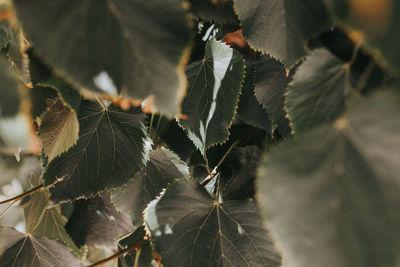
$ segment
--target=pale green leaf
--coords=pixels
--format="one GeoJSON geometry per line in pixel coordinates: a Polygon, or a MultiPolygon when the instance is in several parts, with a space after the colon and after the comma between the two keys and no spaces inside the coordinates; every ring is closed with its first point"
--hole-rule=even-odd
{"type": "Polygon", "coordinates": [[[50,161],[65,152],[77,142],[79,135],[79,124],[77,115],[73,109],[63,103],[61,99],[49,100],[49,106],[43,115],[39,118],[39,135],[43,148],[44,152],[50,161]]]}

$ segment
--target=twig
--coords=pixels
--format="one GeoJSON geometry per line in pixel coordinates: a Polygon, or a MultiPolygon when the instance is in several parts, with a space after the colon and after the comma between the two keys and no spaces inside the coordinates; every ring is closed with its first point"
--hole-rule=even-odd
{"type": "Polygon", "coordinates": [[[13,201],[17,201],[37,191],[43,187],[45,186],[43,184],[39,184],[41,185],[35,187],[28,191],[14,197],[0,202],[0,205],[13,201]]]}
{"type": "Polygon", "coordinates": [[[109,257],[99,261],[93,264],[88,266],[89,267],[93,267],[100,266],[106,263],[123,256],[127,253],[128,253],[141,247],[143,243],[147,240],[147,236],[145,236],[145,237],[136,243],[121,251],[109,257]]]}

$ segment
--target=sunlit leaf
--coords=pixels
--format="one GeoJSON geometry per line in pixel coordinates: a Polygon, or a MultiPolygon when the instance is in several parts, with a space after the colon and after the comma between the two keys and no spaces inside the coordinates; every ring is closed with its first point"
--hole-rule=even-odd
{"type": "Polygon", "coordinates": [[[144,214],[144,218],[147,230],[151,232],[151,239],[155,246],[156,251],[161,255],[164,266],[184,267],[197,266],[280,266],[281,257],[277,253],[267,231],[263,228],[256,204],[251,200],[218,202],[211,198],[206,190],[195,181],[183,180],[172,185],[157,199],[150,202],[144,214]]]}
{"type": "Polygon", "coordinates": [[[400,233],[399,225],[400,221],[400,185],[399,180],[400,164],[400,121],[398,115],[400,111],[400,98],[393,94],[384,94],[360,101],[347,115],[338,119],[335,123],[322,126],[272,149],[268,152],[258,175],[258,198],[267,223],[280,246],[286,266],[307,267],[380,267],[395,266],[399,263],[400,233]]]}
{"type": "Polygon", "coordinates": [[[94,246],[100,246],[114,248],[116,240],[122,236],[134,230],[130,221],[127,217],[116,211],[110,200],[110,193],[104,193],[91,199],[74,201],[74,210],[66,226],[67,231],[71,236],[77,246],[80,247],[83,245],[94,246]]]}
{"type": "Polygon", "coordinates": [[[63,267],[69,267],[82,266],[77,258],[72,253],[69,249],[60,242],[41,237],[37,237],[27,234],[23,234],[12,228],[4,227],[0,227],[0,231],[2,232],[2,237],[6,244],[0,251],[0,267],[7,267],[32,266],[52,267],[56,266],[63,267]]]}
{"type": "Polygon", "coordinates": [[[139,227],[143,222],[142,217],[142,213],[148,203],[159,195],[160,192],[176,179],[190,176],[189,175],[189,170],[185,163],[180,160],[176,155],[167,149],[162,148],[150,152],[150,159],[142,171],[141,171],[127,184],[123,187],[116,190],[112,193],[112,201],[118,210],[130,217],[134,225],[139,227]]]}
{"type": "Polygon", "coordinates": [[[77,114],[69,106],[65,105],[61,99],[51,101],[47,110],[39,119],[39,136],[42,143],[43,149],[49,161],[53,160],[57,156],[65,152],[76,143],[78,139],[79,129],[79,124],[77,114]]]}
{"type": "Polygon", "coordinates": [[[299,59],[306,55],[307,50],[306,44],[309,39],[329,28],[330,23],[328,13],[322,0],[304,0],[300,2],[297,0],[280,0],[262,1],[234,0],[234,7],[237,12],[242,25],[244,37],[248,40],[249,44],[256,49],[267,53],[280,60],[289,68],[295,64],[299,59]]]}
{"type": "Polygon", "coordinates": [[[84,249],[79,249],[75,244],[72,239],[67,232],[64,226],[65,226],[67,222],[67,218],[62,215],[59,207],[55,207],[46,210],[40,222],[37,226],[32,233],[36,236],[40,236],[45,237],[63,242],[66,245],[75,253],[75,255],[81,258],[85,254],[86,250],[84,249]]]}
{"type": "Polygon", "coordinates": [[[224,142],[228,138],[229,134],[228,129],[232,120],[236,109],[244,74],[244,61],[242,56],[236,51],[219,41],[211,40],[206,45],[204,58],[187,66],[186,71],[189,83],[187,94],[182,103],[182,112],[188,118],[180,120],[180,124],[187,130],[189,137],[203,154],[206,149],[215,144],[224,142]]]}
{"type": "Polygon", "coordinates": [[[344,62],[325,49],[316,49],[297,70],[289,87],[286,97],[286,106],[295,134],[304,132],[317,125],[334,120],[341,114],[345,106],[346,98],[350,95],[352,88],[350,81],[350,65],[344,62]]]}
{"type": "Polygon", "coordinates": [[[145,126],[143,124],[145,116],[139,108],[132,108],[126,111],[112,104],[108,107],[103,106],[99,103],[86,100],[81,103],[78,117],[80,126],[78,143],[66,152],[52,160],[46,168],[43,176],[46,186],[55,183],[50,189],[51,201],[58,203],[79,198],[92,196],[96,193],[109,188],[120,186],[128,181],[146,162],[151,143],[147,138],[145,126]]]}
{"type": "Polygon", "coordinates": [[[79,1],[62,0],[58,1],[46,0],[38,2],[34,2],[27,0],[16,0],[15,4],[18,17],[22,22],[28,38],[32,39],[36,49],[54,66],[86,88],[99,92],[108,92],[115,94],[121,91],[129,96],[142,99],[151,95],[155,97],[154,104],[159,111],[172,117],[178,113],[180,101],[183,95],[185,87],[183,68],[183,64],[185,60],[185,50],[189,40],[188,20],[181,0],[168,0],[130,1],[126,0],[106,1],[79,1]]]}
{"type": "Polygon", "coordinates": [[[32,233],[34,229],[38,226],[42,219],[46,211],[46,209],[49,203],[49,198],[47,193],[44,188],[37,190],[34,194],[33,194],[31,199],[29,201],[24,207],[24,211],[26,230],[27,233],[32,233]]]}

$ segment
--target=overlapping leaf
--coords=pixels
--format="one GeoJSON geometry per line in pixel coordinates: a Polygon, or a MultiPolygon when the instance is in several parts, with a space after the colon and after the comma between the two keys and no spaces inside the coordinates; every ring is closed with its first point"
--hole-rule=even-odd
{"type": "Polygon", "coordinates": [[[180,100],[183,95],[185,85],[182,65],[184,60],[184,52],[189,40],[188,24],[185,10],[180,0],[150,1],[107,0],[94,1],[64,0],[58,1],[46,0],[38,3],[27,0],[17,0],[15,4],[19,18],[22,22],[24,29],[32,40],[39,52],[53,65],[85,87],[100,92],[99,88],[108,92],[122,89],[129,96],[136,98],[144,98],[150,95],[155,97],[155,105],[160,112],[172,116],[178,113],[180,100]]]}
{"type": "Polygon", "coordinates": [[[138,226],[143,223],[142,217],[142,213],[148,203],[159,195],[160,192],[176,179],[178,178],[189,177],[189,172],[188,167],[173,153],[166,149],[162,148],[150,152],[150,159],[142,171],[141,171],[127,184],[123,187],[116,190],[112,193],[112,201],[117,209],[130,217],[134,225],[138,226]]]}
{"type": "Polygon", "coordinates": [[[187,130],[189,137],[203,154],[207,148],[215,144],[224,142],[228,138],[229,134],[228,130],[234,115],[236,108],[244,75],[244,61],[242,56],[231,48],[220,42],[211,39],[206,45],[204,58],[189,65],[186,69],[189,85],[187,94],[182,104],[182,113],[188,116],[186,120],[180,120],[180,124],[187,130]]]}
{"type": "Polygon", "coordinates": [[[40,222],[37,226],[32,233],[36,236],[46,237],[55,240],[61,241],[66,245],[73,251],[75,255],[81,258],[85,255],[87,249],[83,248],[79,249],[65,229],[65,226],[67,222],[67,218],[61,214],[60,207],[55,207],[46,210],[40,222]]]}
{"type": "Polygon", "coordinates": [[[256,176],[255,171],[262,154],[260,149],[255,146],[246,146],[248,147],[238,148],[231,152],[226,159],[220,169],[221,177],[221,181],[224,185],[222,191],[223,200],[245,199],[254,196],[254,181],[256,176]]]}
{"type": "Polygon", "coordinates": [[[331,4],[331,9],[335,16],[342,22],[356,30],[361,30],[365,36],[364,43],[373,48],[378,49],[380,53],[384,56],[385,60],[399,71],[400,71],[400,53],[398,48],[400,44],[400,35],[397,33],[400,25],[400,17],[397,15],[400,8],[400,1],[386,1],[373,0],[368,2],[360,1],[336,0],[328,0],[327,2],[331,4]]]}
{"type": "MultiPolygon", "coordinates": [[[[52,88],[58,92],[58,94],[65,104],[72,108],[78,114],[81,100],[81,97],[77,89],[72,86],[70,82],[68,82],[57,74],[47,65],[43,61],[37,54],[33,49],[29,49],[27,53],[29,57],[29,70],[31,78],[32,83],[35,89],[44,87],[48,88],[52,88]]],[[[41,90],[32,90],[31,94],[35,94],[37,92],[47,91],[43,89],[41,90]]],[[[39,103],[35,102],[33,103],[37,105],[39,103]]],[[[37,99],[38,97],[33,98],[37,99]]]]}
{"type": "Polygon", "coordinates": [[[395,266],[399,263],[400,233],[399,227],[400,189],[399,177],[400,169],[400,121],[398,117],[400,110],[400,98],[393,94],[387,94],[361,101],[346,117],[341,117],[332,125],[326,125],[270,150],[259,173],[258,184],[258,195],[266,221],[280,245],[287,267],[338,267],[380,267],[395,266]]]}
{"type": "Polygon", "coordinates": [[[50,187],[51,200],[56,203],[91,196],[105,189],[116,187],[126,183],[135,173],[141,169],[147,160],[151,142],[147,140],[146,130],[143,124],[145,116],[139,108],[134,108],[124,111],[112,104],[108,107],[103,106],[99,103],[86,100],[80,104],[79,118],[80,130],[78,143],[66,152],[52,160],[45,169],[43,177],[46,185],[56,184],[50,187]]]}
{"type": "MultiPolygon", "coordinates": [[[[77,256],[82,257],[85,252],[84,249],[79,250],[76,246],[64,227],[67,221],[67,219],[61,214],[60,207],[55,207],[48,209],[49,199],[48,192],[43,188],[35,192],[30,200],[24,207],[24,211],[26,230],[27,233],[32,234],[36,236],[45,237],[53,240],[57,240],[62,242],[70,248],[77,256]]],[[[34,186],[39,185],[39,179],[34,182],[34,186]]]]}
{"type": "Polygon", "coordinates": [[[196,182],[187,180],[183,180],[172,185],[164,192],[161,198],[152,201],[145,210],[144,218],[147,228],[151,234],[151,239],[155,246],[156,251],[161,255],[164,266],[184,267],[197,266],[280,266],[280,258],[275,249],[267,231],[263,228],[256,204],[252,200],[217,202],[210,197],[207,191],[196,182]]]}
{"type": "Polygon", "coordinates": [[[53,267],[55,266],[64,267],[69,267],[82,266],[79,261],[66,246],[56,241],[41,237],[36,237],[29,234],[24,234],[12,228],[4,227],[0,227],[0,230],[6,244],[4,248],[0,250],[0,267],[34,266],[53,267]]]}
{"type": "Polygon", "coordinates": [[[118,246],[120,250],[126,249],[126,248],[140,244],[140,248],[138,250],[134,250],[126,254],[118,259],[118,267],[125,267],[138,266],[143,267],[152,266],[153,254],[153,250],[151,245],[148,240],[142,241],[144,238],[146,233],[143,225],[139,227],[133,233],[126,237],[118,241],[118,246]]]}
{"type": "Polygon", "coordinates": [[[110,193],[103,193],[94,198],[85,200],[79,200],[74,203],[74,210],[66,226],[67,231],[71,236],[77,246],[80,247],[83,245],[94,246],[100,246],[114,248],[115,246],[115,241],[124,235],[134,230],[130,221],[127,217],[116,211],[110,200],[110,193]]]}
{"type": "Polygon", "coordinates": [[[333,120],[341,114],[345,106],[346,99],[350,94],[352,90],[352,86],[350,82],[350,65],[344,62],[325,49],[316,49],[297,70],[291,83],[288,88],[286,99],[286,106],[293,128],[296,133],[302,133],[317,125],[333,120]]]}
{"type": "Polygon", "coordinates": [[[274,57],[280,59],[289,68],[295,64],[300,58],[306,55],[306,42],[312,37],[329,28],[329,16],[322,0],[305,0],[300,2],[296,0],[253,1],[243,0],[234,0],[234,8],[238,13],[242,26],[244,36],[252,47],[272,55],[274,57]]]}
{"type": "Polygon", "coordinates": [[[55,157],[65,152],[77,142],[79,135],[79,124],[76,112],[68,106],[59,98],[56,100],[50,101],[48,109],[45,112],[40,118],[39,123],[39,136],[41,140],[44,152],[48,158],[49,161],[53,160],[55,157]]]}
{"type": "Polygon", "coordinates": [[[255,95],[257,99],[264,107],[267,111],[269,117],[276,125],[280,133],[285,136],[289,135],[291,131],[284,107],[285,96],[284,96],[287,84],[289,79],[286,75],[286,71],[283,65],[278,61],[268,56],[261,56],[258,61],[256,67],[255,82],[255,95]]]}
{"type": "Polygon", "coordinates": [[[243,121],[249,124],[260,128],[267,131],[268,134],[272,133],[273,125],[268,116],[266,111],[263,107],[257,100],[255,94],[254,87],[254,83],[255,69],[254,64],[246,64],[246,75],[242,90],[239,101],[238,110],[238,117],[243,121]]]}
{"type": "Polygon", "coordinates": [[[46,211],[46,209],[49,203],[49,198],[47,193],[46,193],[44,188],[42,188],[35,192],[32,197],[29,201],[24,207],[24,211],[26,230],[27,233],[32,233],[35,228],[39,225],[46,211]]]}

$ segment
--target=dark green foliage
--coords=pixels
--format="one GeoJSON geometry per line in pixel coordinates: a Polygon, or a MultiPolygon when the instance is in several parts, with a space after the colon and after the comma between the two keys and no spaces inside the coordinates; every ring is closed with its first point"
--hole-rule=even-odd
{"type": "Polygon", "coordinates": [[[0,224],[12,225],[19,230],[24,226],[16,220],[24,218],[26,234],[0,226],[0,266],[98,266],[103,264],[134,267],[166,266],[295,267],[398,267],[400,260],[400,168],[400,104],[399,1],[395,0],[98,0],[2,0],[0,6],[0,199],[0,224]],[[24,214],[12,219],[15,208],[3,215],[14,199],[20,199],[24,214]],[[23,184],[26,193],[4,201],[8,192],[23,184]],[[27,154],[36,160],[32,168],[25,167],[27,154]],[[38,171],[30,179],[27,169],[38,171]]]}

